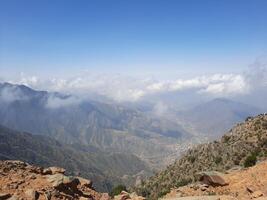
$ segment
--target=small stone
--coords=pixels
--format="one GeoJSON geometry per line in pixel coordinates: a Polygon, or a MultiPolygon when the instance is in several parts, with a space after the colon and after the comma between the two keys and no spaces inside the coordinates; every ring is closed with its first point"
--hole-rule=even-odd
{"type": "Polygon", "coordinates": [[[25,191],[26,196],[30,199],[28,200],[37,200],[39,197],[39,193],[36,191],[32,189],[29,189],[25,191]]]}
{"type": "Polygon", "coordinates": [[[52,172],[52,174],[58,174],[56,173],[64,174],[66,170],[64,168],[56,167],[50,167],[50,169],[52,172]]]}
{"type": "Polygon", "coordinates": [[[205,187],[200,187],[201,192],[202,191],[205,191],[209,188],[205,187]]]}
{"type": "Polygon", "coordinates": [[[45,195],[45,199],[47,200],[51,200],[51,198],[52,196],[50,191],[46,191],[44,195],[45,195]]]}
{"type": "Polygon", "coordinates": [[[51,175],[52,174],[52,170],[49,168],[45,168],[44,170],[43,168],[42,174],[45,175],[51,175]]]}
{"type": "Polygon", "coordinates": [[[103,193],[100,199],[101,200],[110,200],[111,199],[109,195],[107,194],[109,193],[103,193]]]}
{"type": "Polygon", "coordinates": [[[246,188],[248,192],[253,193],[254,190],[253,189],[251,186],[247,186],[246,188]]]}
{"type": "Polygon", "coordinates": [[[256,198],[261,197],[263,196],[263,192],[259,190],[252,193],[252,198],[256,198]]]}

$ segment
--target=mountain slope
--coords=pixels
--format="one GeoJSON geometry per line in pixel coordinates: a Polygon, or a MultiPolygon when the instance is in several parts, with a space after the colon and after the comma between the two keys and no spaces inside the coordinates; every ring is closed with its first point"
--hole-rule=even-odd
{"type": "Polygon", "coordinates": [[[193,108],[179,113],[178,115],[180,119],[194,130],[198,134],[203,134],[215,139],[221,136],[228,130],[237,123],[241,122],[246,119],[246,117],[250,116],[254,116],[261,113],[261,110],[252,106],[238,102],[233,101],[227,99],[219,98],[199,105],[193,108]]]}
{"type": "Polygon", "coordinates": [[[236,165],[247,166],[254,164],[256,160],[260,160],[267,157],[267,115],[260,115],[254,118],[249,118],[244,122],[237,125],[222,137],[220,141],[215,141],[211,143],[201,144],[190,150],[183,156],[173,164],[167,167],[167,169],[150,178],[139,187],[136,190],[141,194],[149,197],[155,199],[167,193],[171,188],[185,185],[196,180],[195,176],[197,172],[210,170],[225,171],[236,165]]]}
{"type": "Polygon", "coordinates": [[[56,93],[50,93],[43,91],[36,91],[22,85],[13,85],[8,83],[0,84],[0,120],[2,125],[19,130],[50,136],[64,143],[71,144],[75,143],[97,147],[105,151],[129,153],[137,156],[147,162],[153,167],[158,168],[165,165],[173,154],[177,144],[190,139],[192,137],[176,123],[164,119],[149,116],[139,111],[125,108],[125,107],[84,100],[73,96],[56,93]]]}
{"type": "Polygon", "coordinates": [[[103,152],[93,147],[77,145],[79,146],[69,145],[65,145],[49,137],[38,135],[33,135],[29,133],[15,131],[2,126],[0,126],[0,160],[10,159],[15,160],[17,159],[25,161],[29,163],[35,164],[46,167],[49,166],[59,166],[65,168],[74,174],[79,174],[94,181],[96,188],[102,191],[109,191],[113,185],[123,182],[126,184],[134,180],[140,176],[150,175],[151,173],[146,164],[135,156],[130,154],[117,153],[103,152]],[[128,175],[128,180],[122,179],[124,175],[128,175]]]}

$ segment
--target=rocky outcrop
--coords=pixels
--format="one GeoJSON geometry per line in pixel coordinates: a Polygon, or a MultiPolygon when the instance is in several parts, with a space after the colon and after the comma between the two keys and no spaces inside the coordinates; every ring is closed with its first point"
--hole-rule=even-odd
{"type": "Polygon", "coordinates": [[[145,200],[145,198],[137,195],[136,193],[129,193],[125,191],[122,191],[120,194],[114,197],[114,200],[145,200]]]}
{"type": "Polygon", "coordinates": [[[45,200],[64,199],[83,200],[81,199],[104,200],[109,200],[110,198],[108,194],[104,193],[104,194],[96,192],[93,188],[91,181],[80,177],[76,177],[68,176],[64,175],[65,169],[56,167],[52,167],[44,169],[39,167],[33,166],[21,161],[13,161],[10,160],[6,161],[0,161],[0,200],[10,199],[11,200],[45,200]]]}
{"type": "Polygon", "coordinates": [[[46,168],[43,170],[43,174],[56,174],[61,173],[59,174],[64,174],[66,170],[64,168],[56,167],[48,167],[50,168],[46,168]]]}
{"type": "MultiPolygon", "coordinates": [[[[177,188],[172,189],[171,192],[166,195],[162,200],[174,200],[199,199],[203,200],[207,199],[216,200],[246,200],[250,199],[257,200],[262,200],[267,199],[267,161],[259,163],[256,166],[245,169],[235,170],[229,173],[225,174],[220,174],[220,178],[224,180],[229,184],[225,185],[211,185],[205,184],[201,182],[194,183],[189,185],[177,188]]],[[[207,173],[210,177],[210,174],[213,175],[214,172],[210,173],[207,173]]]]}

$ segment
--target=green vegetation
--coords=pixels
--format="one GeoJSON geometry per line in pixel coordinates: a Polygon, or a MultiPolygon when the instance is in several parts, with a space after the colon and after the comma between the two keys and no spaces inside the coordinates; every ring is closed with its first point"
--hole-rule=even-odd
{"type": "Polygon", "coordinates": [[[120,184],[120,185],[115,186],[110,193],[110,196],[115,197],[113,196],[119,195],[122,191],[126,191],[127,193],[127,189],[125,185],[120,184]]]}
{"type": "Polygon", "coordinates": [[[164,188],[159,192],[158,197],[162,197],[171,191],[170,190],[169,188],[164,188]]]}
{"type": "Polygon", "coordinates": [[[175,186],[178,187],[184,186],[192,182],[192,180],[190,179],[182,179],[181,181],[177,182],[175,186]]]}
{"type": "Polygon", "coordinates": [[[194,163],[196,158],[192,156],[190,156],[189,159],[190,162],[193,163],[194,163]]]}
{"type": "Polygon", "coordinates": [[[216,164],[220,164],[222,161],[222,157],[219,156],[215,158],[215,162],[216,164]]]}
{"type": "Polygon", "coordinates": [[[247,156],[244,162],[244,167],[250,167],[255,165],[257,161],[257,157],[256,153],[252,153],[251,155],[247,156]]]}

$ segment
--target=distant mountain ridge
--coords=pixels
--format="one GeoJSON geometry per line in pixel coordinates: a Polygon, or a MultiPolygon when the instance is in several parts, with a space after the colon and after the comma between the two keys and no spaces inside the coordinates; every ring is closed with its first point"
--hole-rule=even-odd
{"type": "Polygon", "coordinates": [[[192,137],[188,133],[175,122],[169,121],[165,119],[147,115],[137,110],[127,108],[122,106],[97,102],[78,98],[74,96],[57,93],[51,93],[44,91],[37,91],[23,85],[15,85],[8,83],[0,84],[0,121],[2,125],[18,130],[30,132],[36,134],[51,136],[61,142],[68,144],[82,144],[96,147],[104,151],[129,153],[137,156],[145,161],[155,168],[160,168],[177,156],[174,153],[178,142],[182,145],[192,137]]]}
{"type": "Polygon", "coordinates": [[[180,119],[188,125],[198,134],[206,135],[214,139],[218,138],[224,133],[237,123],[241,122],[249,116],[254,116],[261,113],[262,110],[253,106],[238,102],[223,98],[218,98],[213,100],[206,102],[185,111],[178,113],[178,118],[180,119]]]}
{"type": "Polygon", "coordinates": [[[0,121],[2,125],[21,131],[25,131],[37,134],[50,136],[66,144],[79,144],[93,146],[104,151],[130,153],[137,156],[146,162],[154,169],[159,169],[164,167],[173,161],[192,144],[203,142],[203,137],[206,140],[219,137],[234,124],[243,120],[248,116],[252,116],[259,113],[258,109],[251,106],[232,101],[225,99],[217,99],[200,105],[191,109],[173,114],[169,117],[163,116],[158,116],[154,113],[140,110],[134,107],[136,106],[118,105],[113,102],[110,104],[79,98],[75,96],[52,92],[34,90],[24,85],[16,85],[8,83],[0,83],[0,121]]]}
{"type": "Polygon", "coordinates": [[[59,166],[65,168],[74,175],[80,174],[94,181],[96,188],[102,191],[110,191],[113,186],[120,183],[129,184],[134,184],[135,179],[142,177],[151,175],[152,173],[147,165],[134,155],[129,154],[106,152],[101,151],[93,147],[85,146],[67,145],[59,142],[50,137],[39,135],[33,135],[29,133],[15,131],[0,125],[0,160],[15,160],[19,159],[32,164],[37,164],[44,167],[51,166],[59,166]],[[123,175],[127,175],[129,179],[122,179],[123,175]]]}

